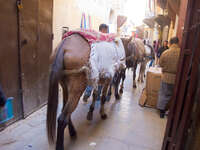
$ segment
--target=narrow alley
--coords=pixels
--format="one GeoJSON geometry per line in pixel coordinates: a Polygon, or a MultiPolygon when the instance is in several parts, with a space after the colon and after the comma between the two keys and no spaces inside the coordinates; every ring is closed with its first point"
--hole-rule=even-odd
{"type": "MultiPolygon", "coordinates": [[[[75,127],[77,130],[78,138],[75,140],[71,140],[69,136],[68,129],[65,130],[65,145],[66,149],[71,150],[101,150],[105,149],[120,150],[157,150],[161,149],[167,119],[160,119],[159,115],[156,110],[149,108],[143,108],[138,105],[138,100],[141,94],[142,89],[144,85],[138,83],[138,89],[132,89],[132,81],[131,79],[132,75],[132,71],[128,70],[127,73],[127,78],[125,81],[125,90],[120,101],[115,101],[113,96],[111,101],[106,104],[106,111],[108,114],[107,120],[101,120],[99,113],[99,108],[100,104],[97,102],[94,114],[94,118],[92,122],[88,122],[86,118],[87,113],[89,109],[89,105],[92,99],[85,105],[81,98],[77,110],[73,113],[72,118],[74,122],[75,127]]],[[[0,144],[1,150],[48,150],[48,143],[46,133],[46,106],[40,110],[34,113],[26,119],[18,122],[10,126],[0,133],[0,144]]]]}

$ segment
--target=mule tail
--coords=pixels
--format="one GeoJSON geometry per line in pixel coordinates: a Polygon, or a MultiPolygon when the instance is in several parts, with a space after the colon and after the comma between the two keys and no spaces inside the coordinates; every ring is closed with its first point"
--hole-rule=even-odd
{"type": "Polygon", "coordinates": [[[62,44],[60,45],[55,58],[51,67],[51,69],[49,81],[49,91],[48,96],[47,113],[47,122],[46,120],[47,132],[48,140],[50,144],[54,143],[55,139],[56,125],[57,112],[58,102],[59,84],[58,86],[60,80],[62,77],[62,72],[64,68],[64,63],[63,65],[64,57],[64,52],[62,49],[62,44]]]}

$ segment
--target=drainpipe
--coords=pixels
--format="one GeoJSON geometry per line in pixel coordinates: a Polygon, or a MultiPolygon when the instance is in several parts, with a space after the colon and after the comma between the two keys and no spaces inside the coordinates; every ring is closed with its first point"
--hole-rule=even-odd
{"type": "Polygon", "coordinates": [[[22,2],[21,0],[17,0],[16,2],[17,16],[17,34],[18,50],[18,72],[19,88],[19,95],[22,108],[22,116],[24,119],[24,111],[23,98],[23,94],[22,79],[22,72],[21,57],[21,39],[20,41],[21,37],[20,22],[20,9],[22,9],[22,2]]]}

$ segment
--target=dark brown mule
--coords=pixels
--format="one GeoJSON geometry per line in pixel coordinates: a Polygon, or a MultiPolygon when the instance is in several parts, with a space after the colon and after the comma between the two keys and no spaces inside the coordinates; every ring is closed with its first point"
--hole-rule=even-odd
{"type": "Polygon", "coordinates": [[[146,58],[146,53],[145,46],[142,40],[140,39],[135,38],[132,42],[133,43],[129,43],[132,45],[132,48],[135,53],[134,59],[133,61],[135,62],[133,68],[133,86],[134,88],[138,87],[136,85],[135,77],[136,79],[136,71],[138,64],[140,64],[139,77],[139,79],[138,80],[142,82],[144,82],[144,79],[143,79],[146,66],[147,61],[146,58]]]}
{"type": "MultiPolygon", "coordinates": [[[[136,77],[136,73],[137,65],[141,63],[140,72],[143,71],[144,68],[146,63],[145,58],[146,56],[144,44],[142,41],[142,40],[136,38],[134,39],[130,38],[128,39],[122,39],[122,42],[123,40],[126,56],[126,67],[129,68],[127,69],[132,68],[133,72],[133,87],[136,88],[136,83],[135,79],[136,77]]],[[[143,78],[142,81],[143,83],[143,78]]]]}
{"type": "Polygon", "coordinates": [[[141,64],[140,71],[140,76],[141,82],[143,82],[144,70],[145,72],[146,65],[145,50],[144,43],[139,39],[132,39],[132,37],[128,38],[121,38],[122,41],[124,46],[126,56],[126,69],[125,69],[121,70],[120,72],[116,72],[112,83],[109,89],[108,96],[109,98],[111,95],[111,91],[112,85],[114,86],[115,91],[115,95],[116,99],[118,99],[120,98],[119,91],[122,95],[124,86],[124,81],[126,77],[126,70],[127,69],[131,68],[133,71],[133,87],[136,88],[136,80],[135,82],[136,75],[136,71],[138,64],[141,64]],[[122,82],[120,87],[120,91],[119,89],[119,85],[122,80],[122,82]]]}
{"type": "Polygon", "coordinates": [[[144,79],[143,79],[145,76],[145,72],[147,63],[152,59],[153,59],[154,55],[155,55],[153,49],[153,47],[151,45],[145,44],[145,56],[143,60],[143,63],[142,61],[140,68],[141,66],[139,73],[138,82],[144,82],[144,79]]]}
{"type": "MultiPolygon", "coordinates": [[[[84,38],[77,34],[73,34],[62,41],[54,52],[52,56],[53,62],[51,69],[49,87],[48,103],[47,110],[47,131],[49,143],[54,143],[55,139],[56,121],[58,101],[58,84],[60,83],[63,89],[63,108],[61,113],[58,118],[57,135],[56,146],[56,150],[64,150],[63,139],[64,141],[64,130],[68,124],[69,132],[71,137],[76,137],[76,131],[72,123],[71,116],[72,113],[76,108],[80,98],[85,89],[87,84],[92,84],[89,83],[87,78],[88,68],[83,68],[88,65],[90,54],[90,46],[84,38]]],[[[102,92],[100,114],[102,119],[108,118],[104,111],[104,106],[106,98],[107,92],[108,87],[112,79],[108,77],[103,79],[100,74],[100,78],[98,83],[102,85],[102,92]]],[[[97,96],[97,88],[94,88],[93,97],[93,102],[88,113],[87,118],[88,120],[92,120],[95,101],[97,96]]]]}

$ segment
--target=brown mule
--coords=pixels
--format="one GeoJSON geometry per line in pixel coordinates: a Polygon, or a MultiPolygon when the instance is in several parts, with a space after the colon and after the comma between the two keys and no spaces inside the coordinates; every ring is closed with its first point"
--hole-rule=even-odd
{"type": "Polygon", "coordinates": [[[62,112],[58,119],[57,135],[56,146],[56,150],[64,150],[63,139],[64,141],[64,130],[67,125],[69,125],[69,132],[71,136],[76,136],[76,131],[72,123],[71,116],[72,113],[76,108],[80,98],[87,85],[87,81],[86,74],[83,72],[72,74],[65,75],[64,70],[80,69],[80,68],[88,63],[90,51],[90,47],[87,41],[83,38],[77,34],[68,37],[63,40],[59,45],[56,51],[56,55],[52,57],[54,60],[51,69],[49,87],[48,103],[47,110],[47,131],[49,143],[54,143],[55,139],[56,119],[57,114],[58,98],[58,83],[60,83],[63,89],[64,103],[62,112]]]}
{"type": "Polygon", "coordinates": [[[147,44],[145,46],[145,57],[144,57],[140,67],[139,75],[138,80],[138,82],[142,82],[143,84],[144,80],[143,78],[145,77],[145,72],[147,63],[152,59],[150,58],[153,58],[155,54],[154,55],[153,47],[147,44]]]}
{"type": "Polygon", "coordinates": [[[129,68],[127,69],[131,68],[133,71],[133,88],[136,88],[136,80],[135,82],[136,75],[136,71],[138,64],[141,64],[140,70],[140,74],[139,78],[143,83],[143,78],[146,66],[145,49],[144,44],[142,41],[142,40],[135,38],[137,39],[132,39],[132,37],[128,38],[121,38],[125,51],[126,58],[124,58],[126,61],[126,68],[121,70],[119,71],[121,72],[116,72],[114,78],[113,82],[110,86],[108,93],[108,98],[110,99],[112,92],[111,93],[112,86],[114,86],[115,92],[115,98],[118,99],[120,98],[119,91],[122,95],[124,86],[124,81],[126,77],[126,69],[129,68]],[[121,83],[120,89],[119,90],[120,81],[121,83]]]}
{"type": "MultiPolygon", "coordinates": [[[[138,64],[141,64],[142,67],[140,67],[140,71],[141,73],[144,72],[144,69],[146,65],[145,56],[145,51],[144,42],[143,44],[142,40],[135,38],[136,39],[128,38],[130,39],[123,38],[122,41],[123,41],[126,55],[126,67],[128,68],[132,68],[133,72],[133,87],[136,88],[136,83],[135,79],[136,77],[136,71],[138,64]]],[[[141,80],[143,81],[143,77],[141,80]]],[[[123,82],[122,83],[123,85],[123,82]]]]}
{"type": "MultiPolygon", "coordinates": [[[[64,143],[63,145],[64,137],[64,130],[68,124],[69,132],[71,137],[76,137],[76,131],[74,127],[71,119],[71,115],[76,108],[80,98],[85,89],[87,84],[89,83],[87,78],[88,76],[88,68],[87,68],[89,60],[90,54],[90,46],[84,38],[77,34],[73,34],[62,41],[54,52],[51,56],[51,59],[53,59],[53,63],[51,67],[49,86],[49,90],[47,110],[47,131],[49,143],[52,144],[56,141],[56,150],[64,150],[64,143]],[[61,113],[58,118],[57,135],[57,140],[55,139],[56,121],[58,101],[58,84],[60,83],[63,90],[63,108],[61,113]]],[[[109,85],[111,81],[111,77],[101,77],[101,74],[98,82],[102,87],[102,92],[100,114],[102,119],[106,119],[107,116],[104,110],[104,106],[106,99],[107,90],[109,85]]],[[[97,94],[97,88],[94,88],[93,97],[93,102],[90,107],[87,117],[88,120],[92,120],[93,116],[94,107],[97,94]]]]}
{"type": "MultiPolygon", "coordinates": [[[[58,83],[60,83],[63,89],[63,108],[61,113],[58,119],[57,136],[56,145],[56,150],[64,150],[64,146],[63,142],[64,138],[64,130],[68,124],[69,132],[72,137],[76,136],[76,131],[72,123],[71,116],[72,113],[76,108],[80,98],[86,87],[87,83],[87,77],[88,69],[83,67],[88,65],[90,54],[91,49],[89,44],[84,38],[77,34],[74,34],[61,41],[56,50],[52,53],[51,58],[53,61],[50,74],[49,86],[49,90],[47,110],[47,129],[48,139],[50,144],[54,143],[55,139],[56,119],[57,114],[58,98],[58,83]]],[[[106,119],[106,115],[104,111],[104,106],[108,87],[112,79],[106,78],[101,79],[100,76],[99,84],[103,85],[102,92],[100,113],[102,119],[106,119]]],[[[97,87],[94,87],[93,102],[91,106],[87,116],[89,120],[92,118],[92,113],[94,109],[94,106],[97,94],[97,87]]],[[[123,16],[117,16],[117,27],[120,28],[125,22],[127,18],[123,16]]]]}

